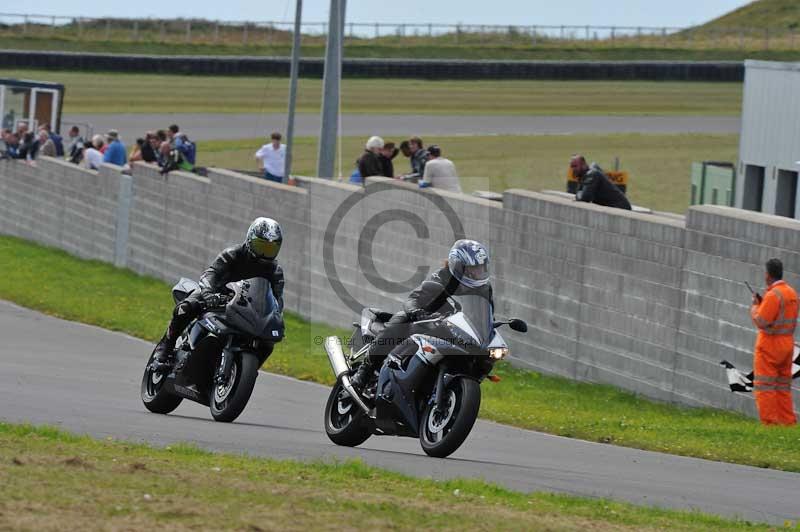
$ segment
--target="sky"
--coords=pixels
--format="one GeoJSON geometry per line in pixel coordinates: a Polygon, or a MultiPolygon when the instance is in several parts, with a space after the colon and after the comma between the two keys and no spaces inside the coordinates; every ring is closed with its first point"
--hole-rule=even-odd
{"type": "MultiPolygon", "coordinates": [[[[347,22],[435,23],[546,25],[574,25],[679,27],[699,24],[746,4],[747,0],[595,0],[484,0],[404,0],[385,2],[378,0],[347,0],[347,22]]],[[[295,0],[194,0],[190,2],[164,2],[160,0],[138,0],[134,2],[99,2],[84,0],[38,0],[34,4],[16,3],[13,10],[9,4],[3,11],[22,13],[93,17],[107,16],[137,18],[201,18],[225,20],[268,21],[293,21],[295,0]]],[[[330,2],[326,0],[304,0],[304,20],[310,22],[326,21],[330,2]]]]}

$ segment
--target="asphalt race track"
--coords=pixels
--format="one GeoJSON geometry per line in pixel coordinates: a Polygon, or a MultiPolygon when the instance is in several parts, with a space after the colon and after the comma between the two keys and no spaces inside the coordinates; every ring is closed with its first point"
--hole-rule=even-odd
{"type": "MultiPolygon", "coordinates": [[[[411,135],[430,136],[484,135],[600,134],[625,133],[677,134],[686,133],[738,134],[740,130],[740,116],[545,116],[489,115],[485,116],[344,114],[342,118],[342,135],[347,136],[369,136],[377,134],[386,137],[406,138],[411,135]]],[[[118,129],[126,144],[130,144],[148,130],[165,129],[172,123],[179,124],[192,140],[220,140],[264,137],[274,130],[285,131],[286,114],[208,114],[177,113],[173,114],[98,114],[64,115],[65,124],[91,124],[95,133],[103,133],[110,129],[118,129]]],[[[295,130],[297,136],[318,136],[320,129],[320,114],[297,114],[295,130]]]]}
{"type": "Polygon", "coordinates": [[[800,518],[797,496],[800,491],[800,474],[796,474],[666,455],[562,438],[479,421],[463,448],[446,460],[426,457],[415,439],[373,438],[357,449],[339,448],[328,441],[322,426],[322,412],[328,390],[321,386],[265,373],[260,376],[252,400],[242,416],[233,425],[212,422],[207,408],[186,401],[169,417],[148,413],[139,400],[139,387],[143,366],[151,345],[128,336],[53,318],[0,301],[0,420],[55,425],[74,432],[164,445],[176,442],[192,442],[209,450],[238,452],[280,458],[313,459],[359,457],[371,464],[413,475],[440,479],[454,477],[479,477],[520,491],[555,491],[595,497],[606,497],[648,505],[689,509],[780,524],[786,520],[800,518]]]}

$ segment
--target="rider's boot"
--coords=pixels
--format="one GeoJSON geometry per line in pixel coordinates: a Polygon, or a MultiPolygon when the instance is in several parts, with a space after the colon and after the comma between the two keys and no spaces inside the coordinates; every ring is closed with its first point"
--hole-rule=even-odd
{"type": "Polygon", "coordinates": [[[154,366],[157,371],[168,369],[171,369],[174,364],[174,353],[177,336],[173,334],[172,327],[169,327],[154,349],[154,366]]]}
{"type": "Polygon", "coordinates": [[[365,388],[374,373],[374,365],[368,354],[364,359],[364,361],[351,379],[351,383],[354,388],[360,392],[365,388]]]}

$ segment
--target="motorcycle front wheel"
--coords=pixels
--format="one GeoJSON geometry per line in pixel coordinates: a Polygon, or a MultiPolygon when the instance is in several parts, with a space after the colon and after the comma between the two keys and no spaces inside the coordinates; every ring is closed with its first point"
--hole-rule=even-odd
{"type": "Polygon", "coordinates": [[[448,456],[457,450],[467,438],[477,418],[481,400],[480,384],[472,379],[464,378],[457,378],[450,382],[445,391],[445,398],[442,410],[437,409],[434,404],[429,404],[426,408],[420,421],[419,437],[422,448],[429,456],[443,458],[448,456]]]}
{"type": "Polygon", "coordinates": [[[241,414],[248,402],[254,388],[260,365],[258,357],[254,354],[246,352],[241,352],[240,356],[235,357],[227,382],[212,387],[209,400],[211,415],[217,422],[232,422],[241,414]]]}
{"type": "Polygon", "coordinates": [[[352,447],[360,445],[370,437],[372,432],[363,413],[344,389],[341,383],[337,383],[331,391],[325,407],[325,430],[330,440],[337,445],[352,447]]]}
{"type": "Polygon", "coordinates": [[[140,393],[143,404],[151,412],[162,414],[168,414],[177,408],[182,401],[182,398],[168,393],[163,389],[163,385],[166,378],[166,373],[162,372],[156,373],[150,368],[154,358],[154,354],[151,354],[144,371],[142,380],[140,393]]]}

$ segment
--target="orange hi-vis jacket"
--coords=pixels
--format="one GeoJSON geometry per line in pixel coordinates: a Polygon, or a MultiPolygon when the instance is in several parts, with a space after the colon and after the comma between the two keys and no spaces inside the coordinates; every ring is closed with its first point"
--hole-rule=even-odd
{"type": "Polygon", "coordinates": [[[794,334],[798,318],[798,295],[792,287],[781,280],[773,283],[767,290],[761,303],[753,305],[751,312],[752,320],[759,330],[755,347],[754,366],[754,388],[756,403],[762,423],[766,425],[772,424],[791,425],[796,423],[791,396],[792,370],[792,363],[794,348],[794,334]]]}

